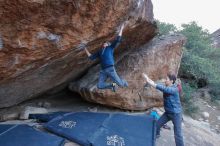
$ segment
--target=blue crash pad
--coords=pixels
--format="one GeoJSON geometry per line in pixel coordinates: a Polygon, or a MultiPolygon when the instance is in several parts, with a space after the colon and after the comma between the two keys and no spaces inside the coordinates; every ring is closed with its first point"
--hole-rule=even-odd
{"type": "Polygon", "coordinates": [[[156,120],[152,116],[142,115],[138,115],[116,114],[98,113],[80,112],[78,113],[72,113],[61,116],[52,120],[44,126],[47,128],[47,129],[59,135],[63,136],[84,146],[126,146],[155,146],[155,126],[156,120]]]}
{"type": "Polygon", "coordinates": [[[39,131],[38,131],[31,127],[27,125],[5,125],[1,124],[0,127],[0,129],[5,129],[5,131],[1,133],[0,134],[0,145],[3,146],[63,146],[64,144],[64,139],[60,137],[46,133],[39,131]]]}
{"type": "Polygon", "coordinates": [[[46,114],[31,114],[29,115],[29,119],[36,119],[42,122],[47,122],[59,116],[61,116],[70,112],[64,112],[60,111],[62,112],[54,112],[46,114]]]}
{"type": "Polygon", "coordinates": [[[0,125],[0,134],[10,129],[10,128],[14,128],[12,127],[16,125],[5,125],[7,124],[3,125],[4,124],[0,125]]]}
{"type": "Polygon", "coordinates": [[[62,116],[56,118],[52,120],[45,125],[45,128],[51,131],[52,132],[65,137],[70,140],[74,141],[84,146],[90,146],[90,142],[87,139],[93,135],[104,121],[105,119],[109,117],[109,114],[101,113],[100,114],[87,112],[80,112],[78,113],[72,113],[66,114],[62,116]]]}
{"type": "Polygon", "coordinates": [[[144,115],[132,116],[134,115],[117,114],[113,114],[109,119],[104,122],[100,130],[95,136],[90,139],[90,143],[91,142],[93,146],[103,146],[107,145],[118,146],[154,146],[155,144],[155,119],[149,116],[144,115]]]}

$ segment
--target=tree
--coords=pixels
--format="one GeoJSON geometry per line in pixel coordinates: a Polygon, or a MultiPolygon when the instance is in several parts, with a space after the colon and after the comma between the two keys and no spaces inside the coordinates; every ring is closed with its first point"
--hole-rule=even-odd
{"type": "Polygon", "coordinates": [[[179,32],[182,33],[187,39],[187,44],[186,42],[185,47],[189,50],[193,51],[194,52],[201,53],[201,51],[205,51],[206,49],[210,49],[211,47],[211,41],[209,32],[206,30],[202,30],[204,29],[200,26],[194,21],[187,24],[183,24],[181,25],[183,29],[179,32]]]}
{"type": "Polygon", "coordinates": [[[157,20],[158,21],[156,21],[159,28],[159,35],[163,35],[170,34],[177,32],[177,29],[175,25],[163,22],[161,22],[157,20]]]}

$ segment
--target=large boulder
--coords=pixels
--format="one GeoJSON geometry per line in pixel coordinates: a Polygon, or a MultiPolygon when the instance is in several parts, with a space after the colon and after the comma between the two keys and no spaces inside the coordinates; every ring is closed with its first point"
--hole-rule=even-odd
{"type": "Polygon", "coordinates": [[[1,0],[0,3],[0,88],[0,108],[11,106],[31,98],[38,96],[55,88],[53,92],[63,88],[67,85],[69,81],[78,79],[90,67],[95,64],[88,61],[85,52],[80,51],[79,47],[82,43],[86,43],[89,50],[93,52],[100,48],[104,41],[113,39],[115,33],[122,24],[127,20],[127,25],[124,32],[124,40],[120,50],[116,52],[116,59],[124,52],[137,48],[150,40],[156,34],[157,30],[153,20],[153,8],[151,0],[87,0],[1,0]]]}
{"type": "Polygon", "coordinates": [[[97,89],[97,85],[100,67],[98,65],[90,69],[88,73],[79,80],[70,84],[69,87],[72,91],[77,92],[82,96],[85,100],[119,108],[133,110],[142,110],[157,106],[162,106],[162,94],[155,89],[151,87],[144,88],[145,81],[142,76],[143,72],[148,74],[153,80],[158,81],[166,77],[167,73],[171,71],[177,74],[180,65],[182,54],[182,47],[186,40],[184,36],[180,35],[167,35],[169,36],[156,37],[148,43],[137,49],[133,50],[123,57],[116,65],[116,69],[119,75],[124,78],[128,81],[129,87],[127,88],[119,88],[115,93],[110,90],[103,90],[97,89]]]}

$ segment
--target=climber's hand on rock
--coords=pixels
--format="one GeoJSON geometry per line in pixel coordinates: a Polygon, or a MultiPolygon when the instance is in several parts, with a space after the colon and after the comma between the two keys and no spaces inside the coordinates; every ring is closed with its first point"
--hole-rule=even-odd
{"type": "Polygon", "coordinates": [[[144,73],[142,73],[142,75],[146,80],[148,83],[149,77],[144,73]]]}
{"type": "Polygon", "coordinates": [[[86,44],[84,43],[80,43],[82,44],[78,45],[78,47],[77,47],[79,51],[82,51],[86,49],[86,44]]]}
{"type": "Polygon", "coordinates": [[[121,27],[121,32],[124,28],[125,26],[124,22],[121,27]]]}
{"type": "Polygon", "coordinates": [[[83,51],[84,49],[88,57],[92,56],[91,55],[91,53],[86,49],[88,48],[84,47],[83,51]]]}
{"type": "Polygon", "coordinates": [[[124,24],[123,23],[121,27],[118,35],[121,36],[122,36],[122,32],[124,28],[124,24]]]}

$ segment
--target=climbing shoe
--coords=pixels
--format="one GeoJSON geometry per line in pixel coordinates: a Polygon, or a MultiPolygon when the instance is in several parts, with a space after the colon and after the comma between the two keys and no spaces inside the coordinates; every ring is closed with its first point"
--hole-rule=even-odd
{"type": "Polygon", "coordinates": [[[167,125],[166,124],[162,126],[164,129],[171,130],[171,128],[167,125]]]}
{"type": "Polygon", "coordinates": [[[112,83],[112,91],[115,92],[116,92],[117,88],[117,84],[116,83],[112,83]]]}
{"type": "Polygon", "coordinates": [[[156,135],[156,139],[159,139],[160,137],[160,135],[156,135]]]}

